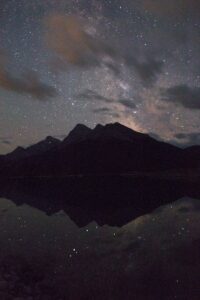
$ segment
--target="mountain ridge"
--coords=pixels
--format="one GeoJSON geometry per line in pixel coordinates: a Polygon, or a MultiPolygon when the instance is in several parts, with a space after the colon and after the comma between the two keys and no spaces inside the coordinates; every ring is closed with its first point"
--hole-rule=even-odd
{"type": "MultiPolygon", "coordinates": [[[[116,127],[126,130],[126,134],[129,130],[129,134],[133,136],[133,132],[135,135],[134,137],[138,136],[143,137],[148,137],[154,141],[166,144],[176,148],[181,148],[170,143],[168,143],[164,141],[160,141],[151,136],[146,133],[144,133],[138,132],[118,122],[114,122],[116,123],[109,123],[104,125],[100,124],[97,124],[93,129],[81,123],[78,123],[69,133],[62,141],[58,139],[53,136],[48,136],[42,140],[39,141],[34,144],[27,147],[18,146],[12,151],[5,154],[0,155],[1,157],[4,156],[4,157],[12,154],[16,152],[24,152],[24,150],[28,150],[36,146],[38,146],[47,142],[48,141],[52,143],[52,141],[56,141],[57,145],[63,143],[67,144],[71,143],[80,142],[87,138],[90,139],[94,139],[94,136],[91,136],[95,133],[96,138],[100,137],[96,134],[105,129],[109,132],[108,128],[109,129],[113,127],[117,128],[116,127]]],[[[200,146],[196,145],[198,146],[190,146],[184,149],[196,148],[200,148],[200,146]]],[[[126,137],[121,135],[122,136],[117,136],[123,139],[127,139],[127,135],[126,137]]]]}
{"type": "Polygon", "coordinates": [[[11,176],[63,176],[71,174],[88,174],[111,173],[129,173],[137,171],[156,171],[172,169],[180,169],[199,168],[200,164],[199,157],[200,147],[182,149],[170,144],[164,142],[158,141],[147,134],[137,132],[119,123],[113,123],[104,125],[98,124],[93,130],[82,124],[77,124],[74,128],[63,141],[61,141],[50,136],[34,145],[25,148],[19,147],[9,154],[1,157],[0,164],[0,176],[7,174],[11,176]]]}

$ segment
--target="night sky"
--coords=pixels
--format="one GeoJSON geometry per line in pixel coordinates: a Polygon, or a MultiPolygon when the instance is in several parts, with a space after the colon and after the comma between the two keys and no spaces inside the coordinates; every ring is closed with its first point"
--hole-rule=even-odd
{"type": "Polygon", "coordinates": [[[0,0],[0,126],[0,153],[6,153],[12,150],[18,145],[27,146],[51,135],[62,139],[78,122],[92,127],[99,123],[119,122],[135,130],[149,133],[160,139],[185,145],[190,144],[200,144],[200,0],[90,0],[0,0]]]}

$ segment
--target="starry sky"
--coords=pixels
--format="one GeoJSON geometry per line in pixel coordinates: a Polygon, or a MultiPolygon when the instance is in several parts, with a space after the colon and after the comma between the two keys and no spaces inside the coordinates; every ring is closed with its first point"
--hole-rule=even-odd
{"type": "Polygon", "coordinates": [[[200,0],[194,0],[87,0],[1,0],[0,7],[0,153],[7,153],[19,145],[27,146],[51,135],[61,139],[79,122],[91,127],[99,123],[119,122],[141,132],[148,133],[159,139],[181,145],[200,144],[200,15],[200,0]]]}

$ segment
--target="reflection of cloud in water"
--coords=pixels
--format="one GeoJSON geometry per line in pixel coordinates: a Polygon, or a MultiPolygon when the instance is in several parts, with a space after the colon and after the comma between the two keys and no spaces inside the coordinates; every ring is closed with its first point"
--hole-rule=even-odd
{"type": "MultiPolygon", "coordinates": [[[[171,280],[173,285],[177,279],[185,283],[185,270],[197,275],[198,267],[195,263],[194,248],[193,242],[200,240],[200,205],[198,200],[184,198],[173,203],[158,209],[151,214],[139,218],[120,228],[106,226],[100,227],[94,222],[86,227],[80,229],[66,216],[61,212],[49,217],[42,212],[24,205],[18,208],[9,200],[1,199],[0,208],[1,215],[0,220],[0,235],[1,247],[0,254],[2,259],[4,255],[20,255],[29,260],[40,259],[42,264],[43,258],[48,259],[53,277],[58,276],[64,273],[70,293],[78,300],[80,291],[84,290],[85,294],[89,293],[88,289],[101,290],[101,292],[116,289],[116,296],[111,299],[116,299],[123,291],[123,286],[119,292],[118,281],[125,281],[129,289],[138,287],[138,293],[141,293],[140,285],[149,283],[149,279],[145,277],[149,272],[159,277],[164,280],[171,280]],[[180,249],[188,249],[192,250],[188,266],[183,268],[182,262],[179,258],[180,249]],[[109,277],[111,281],[109,288],[107,282],[109,277]],[[161,267],[163,274],[157,274],[161,267]]],[[[185,251],[181,251],[184,260],[185,251]]]]}

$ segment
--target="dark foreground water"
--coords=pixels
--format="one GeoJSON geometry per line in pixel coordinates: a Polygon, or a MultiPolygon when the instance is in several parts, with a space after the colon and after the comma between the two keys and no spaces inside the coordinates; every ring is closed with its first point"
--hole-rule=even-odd
{"type": "MultiPolygon", "coordinates": [[[[200,299],[200,200],[185,197],[164,205],[153,211],[129,221],[134,206],[129,206],[128,221],[124,217],[125,211],[121,209],[123,217],[113,209],[114,215],[110,220],[110,227],[103,221],[102,214],[96,212],[93,220],[88,207],[89,218],[86,222],[87,211],[86,207],[68,205],[71,218],[62,208],[48,215],[45,209],[38,208],[42,198],[32,199],[29,204],[25,203],[25,196],[13,189],[11,199],[0,197],[0,299],[28,299],[65,299],[76,300],[97,299],[101,300],[124,299],[178,299],[185,300],[200,299]],[[23,201],[19,202],[20,195],[23,201]],[[122,225],[113,226],[114,223],[122,225]],[[37,205],[33,206],[34,200],[37,205]]],[[[108,213],[112,215],[111,205],[108,213]]],[[[145,201],[140,194],[140,201],[145,201]]]]}

